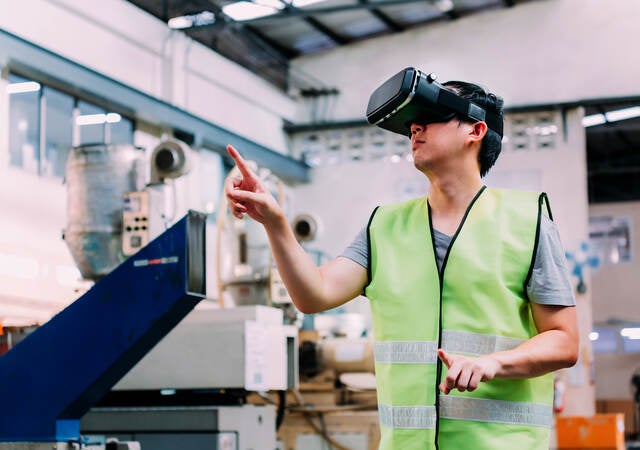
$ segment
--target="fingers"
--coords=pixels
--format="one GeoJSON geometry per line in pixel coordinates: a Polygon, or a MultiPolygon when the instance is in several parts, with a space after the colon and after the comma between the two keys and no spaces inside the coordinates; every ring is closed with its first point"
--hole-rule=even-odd
{"type": "Polygon", "coordinates": [[[253,203],[264,204],[265,202],[262,195],[260,194],[248,191],[236,189],[232,189],[227,191],[227,197],[233,201],[245,205],[249,203],[253,203]]]}
{"type": "Polygon", "coordinates": [[[242,218],[245,213],[254,219],[263,222],[264,214],[269,208],[269,198],[263,193],[258,193],[237,189],[227,190],[227,197],[229,200],[229,207],[235,217],[242,218]]]}
{"type": "Polygon", "coordinates": [[[244,177],[250,179],[255,178],[252,172],[247,165],[246,162],[235,148],[231,145],[227,145],[227,151],[233,160],[243,176],[244,177]]]}
{"type": "Polygon", "coordinates": [[[242,181],[241,177],[234,179],[228,180],[225,184],[225,192],[227,199],[228,207],[232,214],[237,218],[242,219],[243,213],[247,212],[245,205],[238,201],[236,196],[233,195],[236,191],[242,181]]]}
{"type": "Polygon", "coordinates": [[[454,358],[442,349],[438,349],[437,354],[441,361],[445,364],[448,369],[447,373],[444,380],[440,383],[440,389],[444,394],[448,394],[456,386],[460,368],[458,365],[456,368],[454,358]]]}
{"type": "Polygon", "coordinates": [[[232,214],[234,216],[242,220],[244,212],[246,214],[248,210],[246,205],[242,202],[235,196],[233,195],[233,191],[226,190],[228,191],[226,192],[228,203],[228,207],[232,214]]]}
{"type": "Polygon", "coordinates": [[[440,385],[440,389],[444,394],[448,394],[457,386],[457,382],[459,371],[455,369],[449,369],[445,378],[440,385]]]}
{"type": "Polygon", "coordinates": [[[454,388],[461,392],[467,391],[471,392],[477,389],[481,381],[492,378],[492,376],[486,377],[487,373],[477,359],[454,355],[450,355],[439,348],[438,355],[441,360],[448,368],[446,375],[438,388],[446,395],[450,393],[454,388]]]}
{"type": "Polygon", "coordinates": [[[469,384],[471,379],[475,372],[474,372],[473,368],[468,365],[466,365],[461,368],[456,384],[456,388],[461,392],[464,392],[465,390],[469,391],[469,384]]]}
{"type": "Polygon", "coordinates": [[[471,392],[478,388],[479,385],[482,380],[483,375],[479,372],[475,372],[472,376],[468,384],[467,391],[471,392]]]}
{"type": "Polygon", "coordinates": [[[454,361],[452,357],[446,352],[442,349],[438,349],[437,352],[439,359],[448,367],[446,368],[450,368],[454,361]]]}

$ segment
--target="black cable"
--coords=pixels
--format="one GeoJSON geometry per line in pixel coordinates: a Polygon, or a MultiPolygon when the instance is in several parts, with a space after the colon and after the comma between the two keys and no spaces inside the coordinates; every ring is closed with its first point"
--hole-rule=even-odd
{"type": "Polygon", "coordinates": [[[318,417],[321,424],[322,436],[325,437],[323,449],[325,445],[328,445],[329,449],[329,450],[333,450],[333,446],[332,446],[330,441],[327,439],[329,435],[327,429],[326,422],[322,413],[318,413],[318,417]]]}
{"type": "Polygon", "coordinates": [[[281,390],[277,392],[279,401],[278,402],[277,412],[276,419],[276,431],[279,429],[283,422],[285,413],[286,405],[286,390],[281,390]]]}

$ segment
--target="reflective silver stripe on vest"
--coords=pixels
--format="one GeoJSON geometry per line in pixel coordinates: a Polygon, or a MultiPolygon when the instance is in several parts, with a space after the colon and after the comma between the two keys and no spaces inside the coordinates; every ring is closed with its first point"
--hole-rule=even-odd
{"type": "Polygon", "coordinates": [[[392,406],[381,404],[378,407],[379,418],[380,424],[392,428],[419,429],[434,429],[436,424],[436,410],[434,406],[392,406]]]}
{"type": "Polygon", "coordinates": [[[437,361],[437,342],[433,341],[380,341],[374,343],[374,352],[375,362],[380,363],[417,364],[435,364],[437,361]]]}
{"type": "Polygon", "coordinates": [[[525,341],[522,339],[460,331],[454,330],[442,330],[442,348],[449,352],[470,355],[484,355],[500,351],[513,349],[525,341]]]}
{"type": "Polygon", "coordinates": [[[448,396],[440,395],[440,417],[450,419],[489,422],[518,425],[545,427],[551,427],[553,418],[551,405],[523,402],[518,402],[455,396],[448,396]]]}

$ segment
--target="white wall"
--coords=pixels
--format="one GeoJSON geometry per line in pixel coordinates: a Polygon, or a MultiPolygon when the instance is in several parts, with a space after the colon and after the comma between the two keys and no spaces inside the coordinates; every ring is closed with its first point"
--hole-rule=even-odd
{"type": "MultiPolygon", "coordinates": [[[[593,316],[596,323],[603,323],[610,319],[623,320],[640,323],[640,307],[639,303],[640,281],[638,277],[640,273],[640,244],[637,240],[640,236],[640,202],[619,202],[621,203],[592,204],[589,209],[590,216],[629,217],[633,225],[631,236],[632,253],[631,262],[599,267],[592,275],[593,316]]],[[[610,353],[595,355],[596,367],[596,394],[598,398],[607,399],[632,399],[634,391],[630,388],[630,380],[634,371],[640,368],[640,353],[610,353]]]]}
{"type": "Polygon", "coordinates": [[[589,210],[590,216],[602,216],[625,217],[630,219],[633,226],[631,235],[632,253],[630,262],[613,265],[606,265],[598,268],[592,275],[594,306],[594,321],[599,322],[604,322],[608,319],[621,319],[640,322],[640,305],[638,301],[640,289],[640,280],[638,276],[640,272],[640,244],[638,240],[640,236],[640,202],[626,202],[595,204],[590,205],[589,210]]]}
{"type": "Polygon", "coordinates": [[[373,89],[389,77],[409,65],[437,74],[439,80],[458,79],[480,83],[504,97],[508,106],[559,102],[590,98],[636,95],[640,93],[637,82],[640,68],[628,43],[640,41],[640,2],[632,0],[543,0],[504,9],[475,14],[455,21],[430,24],[387,37],[368,40],[344,47],[339,51],[327,52],[294,60],[295,66],[321,79],[328,85],[337,87],[341,92],[325,120],[363,119],[368,98],[373,89]]]}

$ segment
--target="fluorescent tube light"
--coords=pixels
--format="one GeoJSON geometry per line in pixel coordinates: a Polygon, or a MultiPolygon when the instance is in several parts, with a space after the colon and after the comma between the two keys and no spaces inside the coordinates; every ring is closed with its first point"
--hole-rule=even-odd
{"type": "Polygon", "coordinates": [[[168,24],[169,28],[176,29],[183,29],[188,28],[192,26],[192,21],[190,17],[188,16],[181,16],[173,18],[172,18],[168,20],[168,24]]]}
{"type": "Polygon", "coordinates": [[[582,120],[582,123],[584,127],[589,127],[599,125],[606,123],[606,119],[604,115],[602,114],[593,114],[595,115],[584,116],[582,120]]]}
{"type": "Polygon", "coordinates": [[[92,114],[88,115],[81,115],[76,118],[76,124],[81,126],[86,125],[93,125],[102,124],[106,122],[106,114],[92,114]]]}
{"type": "Polygon", "coordinates": [[[436,0],[435,5],[438,10],[443,13],[446,13],[453,10],[454,9],[454,5],[452,0],[436,0]]]}
{"type": "Polygon", "coordinates": [[[584,127],[587,127],[605,124],[605,123],[625,120],[640,117],[640,106],[634,106],[632,107],[624,108],[607,112],[603,114],[596,114],[583,117],[582,123],[584,127]]]}
{"type": "Polygon", "coordinates": [[[116,113],[107,113],[105,118],[107,123],[117,123],[121,121],[121,115],[116,113]]]}
{"type": "Polygon", "coordinates": [[[39,83],[31,81],[27,82],[12,83],[7,85],[6,89],[7,93],[12,94],[24,93],[31,92],[36,92],[40,90],[41,86],[39,83]]]}
{"type": "Polygon", "coordinates": [[[247,1],[241,1],[227,5],[222,8],[223,12],[228,16],[237,21],[244,21],[272,15],[285,7],[280,1],[272,1],[267,2],[255,3],[247,1]]]}
{"type": "Polygon", "coordinates": [[[204,26],[212,24],[216,21],[214,12],[209,11],[203,11],[197,14],[181,16],[169,19],[167,23],[170,28],[175,29],[182,29],[194,27],[204,26]]]}
{"type": "Polygon", "coordinates": [[[168,396],[175,395],[176,393],[176,389],[166,388],[160,390],[160,394],[164,396],[168,396]]]}
{"type": "Polygon", "coordinates": [[[99,114],[81,115],[76,118],[76,124],[80,126],[89,125],[95,125],[107,123],[116,123],[121,121],[121,115],[116,113],[109,113],[107,114],[99,114]]]}
{"type": "Polygon", "coordinates": [[[621,336],[634,340],[640,339],[640,328],[623,328],[620,332],[621,336]]]}
{"type": "Polygon", "coordinates": [[[640,106],[631,107],[617,110],[616,110],[605,113],[607,121],[611,122],[624,120],[633,118],[640,117],[640,106]]]}

